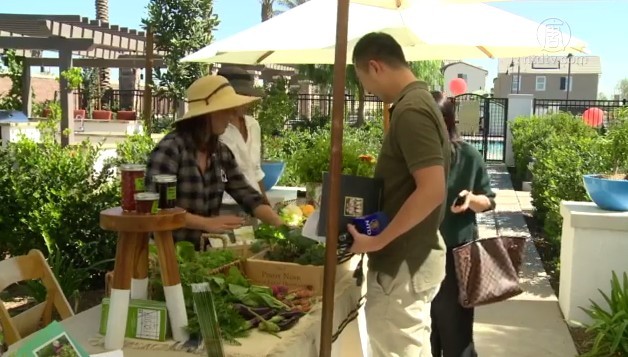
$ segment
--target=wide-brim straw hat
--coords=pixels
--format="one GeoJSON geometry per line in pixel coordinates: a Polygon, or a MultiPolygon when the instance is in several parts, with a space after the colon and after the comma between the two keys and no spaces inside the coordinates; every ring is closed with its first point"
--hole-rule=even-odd
{"type": "Polygon", "coordinates": [[[237,93],[242,95],[259,97],[263,97],[265,94],[263,89],[255,86],[254,76],[243,69],[239,67],[230,66],[230,67],[221,68],[217,74],[226,78],[234,88],[237,93]]]}
{"type": "Polygon", "coordinates": [[[214,75],[208,75],[197,80],[188,88],[186,93],[188,108],[184,115],[175,121],[180,121],[224,110],[232,109],[244,106],[254,102],[260,99],[260,97],[237,94],[235,90],[225,77],[214,75]]]}

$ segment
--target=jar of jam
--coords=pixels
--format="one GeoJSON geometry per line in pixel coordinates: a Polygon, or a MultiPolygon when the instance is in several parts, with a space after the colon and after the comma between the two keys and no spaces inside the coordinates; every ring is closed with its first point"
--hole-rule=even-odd
{"type": "Polygon", "coordinates": [[[176,207],[177,187],[177,177],[174,175],[156,175],[152,178],[155,185],[155,189],[159,196],[159,209],[170,209],[176,207]]]}
{"type": "Polygon", "coordinates": [[[121,206],[124,211],[133,211],[136,209],[134,195],[136,193],[144,191],[144,183],[145,169],[144,165],[131,164],[120,165],[121,179],[121,206]]]}
{"type": "Polygon", "coordinates": [[[135,193],[134,197],[136,208],[136,213],[141,214],[154,214],[158,213],[159,209],[158,205],[159,197],[158,193],[148,192],[135,193]]]}

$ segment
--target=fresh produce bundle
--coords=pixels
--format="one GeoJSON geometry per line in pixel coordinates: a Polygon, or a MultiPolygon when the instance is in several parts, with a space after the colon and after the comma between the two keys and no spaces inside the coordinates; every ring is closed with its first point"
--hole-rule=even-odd
{"type": "Polygon", "coordinates": [[[255,240],[250,249],[255,253],[267,250],[265,258],[273,261],[290,262],[305,265],[315,265],[320,266],[324,264],[325,250],[324,245],[305,237],[303,237],[299,228],[290,228],[285,226],[277,228],[269,225],[261,224],[255,231],[255,240]]]}
{"type": "MultiPolygon", "coordinates": [[[[238,344],[237,338],[246,337],[252,328],[257,328],[263,331],[274,333],[291,328],[309,309],[309,305],[295,297],[307,295],[307,293],[299,293],[289,297],[288,294],[276,295],[271,288],[252,284],[240,271],[237,267],[233,266],[223,274],[209,274],[214,270],[225,266],[238,260],[234,253],[228,250],[213,250],[202,252],[196,252],[192,244],[188,242],[179,242],[176,246],[176,250],[188,319],[188,331],[192,338],[200,340],[201,336],[201,330],[198,317],[194,309],[194,303],[192,289],[192,284],[209,283],[211,288],[214,305],[220,330],[221,337],[227,342],[238,344]],[[256,309],[266,309],[263,315],[255,316],[256,309]],[[253,309],[253,313],[244,308],[253,309]]],[[[153,300],[165,301],[155,249],[151,247],[151,260],[150,281],[153,300]]]]}
{"type": "Polygon", "coordinates": [[[277,310],[272,308],[266,307],[253,308],[242,304],[234,304],[235,308],[242,316],[248,320],[252,327],[257,327],[262,331],[273,333],[287,330],[293,327],[299,320],[303,316],[310,311],[312,304],[315,302],[312,291],[308,289],[301,289],[290,291],[286,286],[276,285],[272,287],[273,296],[288,306],[288,310],[277,310]]]}
{"type": "Polygon", "coordinates": [[[315,209],[313,205],[307,204],[298,205],[295,203],[291,203],[279,209],[279,214],[283,221],[289,226],[302,226],[310,215],[314,212],[315,209]]]}

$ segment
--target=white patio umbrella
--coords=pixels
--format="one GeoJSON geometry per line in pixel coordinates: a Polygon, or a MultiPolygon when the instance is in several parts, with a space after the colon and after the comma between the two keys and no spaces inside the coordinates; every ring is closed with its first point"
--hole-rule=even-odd
{"type": "MultiPolygon", "coordinates": [[[[570,33],[560,31],[561,22],[557,21],[546,26],[486,5],[474,3],[480,0],[425,0],[311,0],[306,3],[242,32],[206,47],[182,60],[192,62],[255,64],[285,63],[292,64],[334,64],[351,63],[351,57],[347,55],[359,38],[370,32],[380,31],[392,34],[404,48],[407,60],[515,57],[553,53],[584,52],[585,44],[581,41],[571,37],[570,33]],[[337,20],[336,26],[331,26],[334,16],[337,20]],[[452,2],[465,2],[465,4],[452,4],[452,2]]],[[[329,205],[320,347],[320,357],[331,357],[334,293],[339,205],[329,205]]],[[[339,180],[342,169],[342,135],[343,127],[345,66],[334,66],[330,177],[330,202],[337,202],[340,198],[339,180]]]]}
{"type": "MultiPolygon", "coordinates": [[[[473,0],[411,0],[399,1],[399,8],[396,0],[351,0],[350,4],[348,28],[348,50],[350,54],[358,39],[369,32],[378,31],[392,34],[402,46],[408,60],[492,58],[509,57],[520,57],[535,55],[585,52],[586,43],[576,38],[572,37],[567,24],[557,19],[550,19],[539,23],[508,12],[473,0]],[[453,3],[449,1],[464,1],[472,3],[453,3]]],[[[324,25],[327,20],[336,16],[336,0],[310,0],[304,4],[246,30],[210,45],[186,57],[181,61],[219,63],[258,64],[282,63],[297,64],[334,64],[335,27],[324,25]]],[[[347,62],[352,62],[349,55],[347,62]]]]}

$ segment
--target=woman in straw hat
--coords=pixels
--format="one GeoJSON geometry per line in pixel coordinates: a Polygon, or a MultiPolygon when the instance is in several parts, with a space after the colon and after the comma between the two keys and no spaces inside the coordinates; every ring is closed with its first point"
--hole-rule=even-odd
{"type": "Polygon", "coordinates": [[[251,186],[239,168],[231,150],[219,141],[233,117],[237,116],[239,108],[250,104],[259,99],[258,97],[239,95],[224,77],[209,75],[196,80],[187,90],[188,111],[174,122],[175,129],[161,140],[152,152],[147,165],[146,182],[150,188],[153,175],[168,174],[177,175],[177,206],[187,209],[186,228],[174,232],[174,236],[177,241],[190,241],[200,250],[200,238],[203,232],[222,233],[241,227],[245,220],[241,217],[230,215],[219,215],[223,195],[225,191],[231,195],[243,209],[265,223],[277,226],[283,225],[282,219],[265,203],[263,196],[251,186]]]}
{"type": "MultiPolygon", "coordinates": [[[[232,151],[242,172],[252,186],[262,194],[267,202],[263,180],[265,175],[261,167],[261,132],[259,123],[251,116],[246,114],[248,107],[244,106],[239,108],[237,115],[232,118],[225,132],[221,137],[221,141],[232,151]]],[[[261,97],[265,94],[263,90],[254,86],[254,80],[252,75],[245,70],[237,67],[229,67],[220,70],[217,74],[226,78],[238,94],[248,96],[261,97]]]]}

